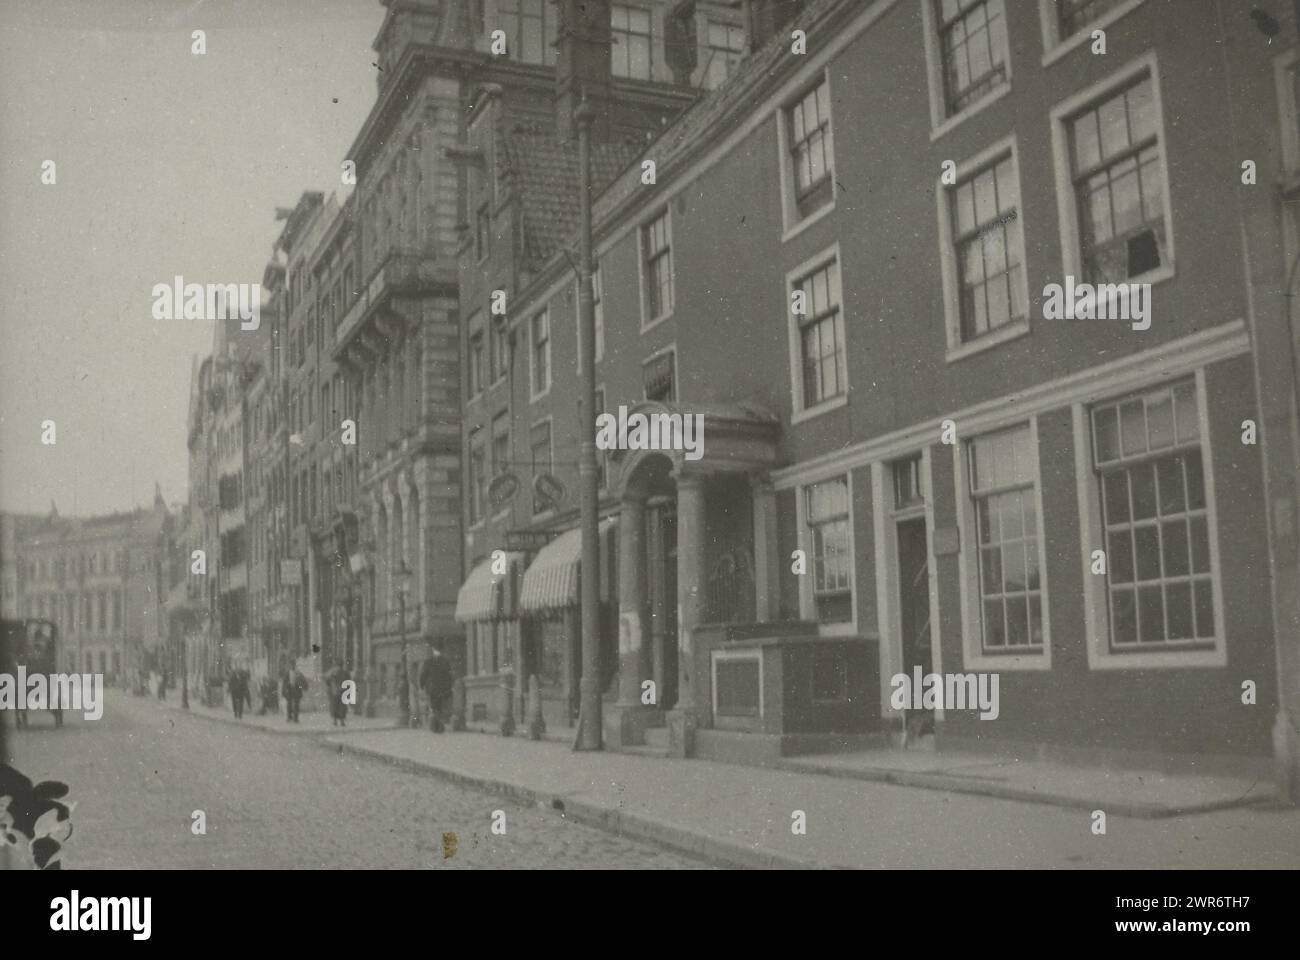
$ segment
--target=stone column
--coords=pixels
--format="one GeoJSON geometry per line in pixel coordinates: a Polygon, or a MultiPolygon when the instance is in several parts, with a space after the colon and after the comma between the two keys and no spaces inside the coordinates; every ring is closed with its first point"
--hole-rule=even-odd
{"type": "Polygon", "coordinates": [[[755,617],[758,622],[768,622],[778,618],[780,597],[779,592],[781,558],[777,553],[778,535],[774,486],[767,477],[755,477],[751,479],[755,568],[755,617]]]}
{"type": "Polygon", "coordinates": [[[678,600],[678,701],[670,716],[670,742],[674,756],[693,756],[696,719],[693,649],[693,633],[700,620],[702,609],[702,579],[704,574],[706,536],[705,477],[679,474],[677,478],[678,600]]]}
{"type": "Polygon", "coordinates": [[[645,548],[644,501],[625,499],[619,519],[619,615],[618,638],[619,660],[619,706],[631,706],[640,704],[641,681],[646,678],[643,636],[644,632],[645,578],[646,553],[645,548]]]}
{"type": "MultiPolygon", "coordinates": [[[[619,518],[619,613],[618,636],[619,664],[618,699],[605,710],[604,738],[611,748],[645,744],[644,732],[647,727],[663,725],[660,706],[642,704],[642,682],[651,678],[645,616],[646,578],[645,503],[643,499],[625,498],[619,518]]],[[[662,687],[656,689],[656,698],[662,697],[662,687]]]]}

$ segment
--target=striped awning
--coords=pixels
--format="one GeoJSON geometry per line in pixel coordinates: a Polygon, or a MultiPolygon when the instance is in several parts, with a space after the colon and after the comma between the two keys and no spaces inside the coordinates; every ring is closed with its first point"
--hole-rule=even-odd
{"type": "Polygon", "coordinates": [[[493,567],[501,568],[500,558],[487,557],[474,568],[459,589],[455,617],[458,622],[468,622],[512,618],[515,614],[512,601],[514,591],[507,589],[516,575],[516,568],[523,554],[516,552],[505,553],[504,562],[505,574],[494,572],[493,567]]]}
{"type": "MultiPolygon", "coordinates": [[[[561,609],[578,605],[580,601],[579,587],[582,549],[582,528],[575,528],[564,533],[541,550],[524,574],[519,603],[520,611],[533,612],[561,609]]],[[[608,518],[599,525],[603,579],[608,581],[609,561],[612,546],[610,534],[617,522],[615,518],[608,518]]],[[[602,590],[602,600],[611,597],[611,584],[605,583],[602,590]]]]}

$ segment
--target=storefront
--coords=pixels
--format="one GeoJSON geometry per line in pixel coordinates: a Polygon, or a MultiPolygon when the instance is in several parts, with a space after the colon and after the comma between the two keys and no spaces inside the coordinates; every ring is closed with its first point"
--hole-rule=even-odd
{"type": "MultiPolygon", "coordinates": [[[[570,728],[576,724],[581,672],[581,528],[573,528],[560,535],[538,552],[523,574],[519,605],[522,627],[525,676],[534,674],[538,677],[544,721],[548,729],[570,728]]],[[[603,689],[614,686],[617,668],[617,575],[616,518],[610,517],[602,521],[599,528],[600,558],[601,677],[603,689]]]]}
{"type": "Polygon", "coordinates": [[[495,723],[500,724],[512,723],[517,714],[511,702],[514,676],[515,653],[518,648],[517,589],[524,554],[517,552],[496,551],[475,565],[458,592],[455,620],[466,625],[465,687],[465,720],[471,724],[495,723]]]}

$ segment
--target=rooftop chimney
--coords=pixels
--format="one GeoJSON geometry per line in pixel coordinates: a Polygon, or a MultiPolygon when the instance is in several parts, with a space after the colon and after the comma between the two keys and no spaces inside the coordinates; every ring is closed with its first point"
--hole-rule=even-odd
{"type": "Polygon", "coordinates": [[[561,135],[568,138],[576,137],[575,113],[584,95],[595,111],[595,120],[592,130],[593,140],[609,140],[611,128],[610,118],[612,97],[610,0],[555,0],[560,14],[558,43],[556,105],[558,127],[561,135]]]}

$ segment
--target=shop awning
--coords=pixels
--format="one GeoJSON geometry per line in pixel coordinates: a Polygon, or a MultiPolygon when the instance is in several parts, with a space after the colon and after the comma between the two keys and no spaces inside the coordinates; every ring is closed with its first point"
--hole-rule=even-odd
{"type": "MultiPolygon", "coordinates": [[[[519,603],[520,611],[533,612],[561,609],[578,605],[580,601],[579,586],[582,546],[582,528],[575,528],[564,533],[541,550],[524,574],[519,603]]],[[[600,524],[600,539],[602,582],[602,601],[616,594],[610,582],[612,543],[612,532],[617,522],[615,518],[608,518],[600,524]]]]}
{"type": "Polygon", "coordinates": [[[495,560],[490,556],[478,564],[471,572],[459,590],[455,615],[457,622],[468,622],[512,618],[515,614],[511,600],[513,591],[506,589],[516,574],[516,568],[523,555],[517,552],[505,553],[504,564],[505,574],[494,572],[494,565],[501,570],[500,557],[495,560]]]}

